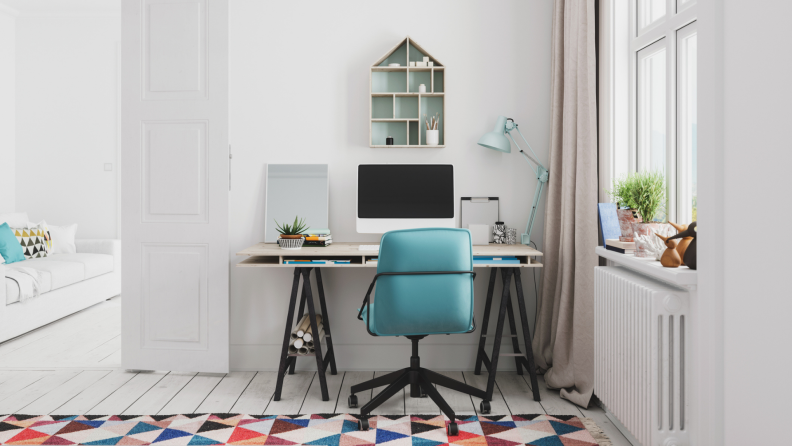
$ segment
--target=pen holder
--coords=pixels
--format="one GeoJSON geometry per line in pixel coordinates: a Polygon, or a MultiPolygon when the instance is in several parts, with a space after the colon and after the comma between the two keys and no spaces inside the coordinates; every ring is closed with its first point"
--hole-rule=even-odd
{"type": "Polygon", "coordinates": [[[496,244],[503,244],[507,243],[506,234],[506,225],[502,222],[496,222],[493,229],[493,242],[496,244]]]}
{"type": "Polygon", "coordinates": [[[517,229],[515,228],[507,228],[506,231],[506,243],[509,245],[516,245],[517,243],[517,229]]]}
{"type": "Polygon", "coordinates": [[[426,130],[425,134],[426,136],[426,145],[433,146],[439,145],[439,130],[426,130]]]}

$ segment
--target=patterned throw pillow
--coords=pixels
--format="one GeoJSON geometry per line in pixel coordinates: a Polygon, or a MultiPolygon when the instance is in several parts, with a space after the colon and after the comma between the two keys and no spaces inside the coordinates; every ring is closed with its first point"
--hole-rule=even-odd
{"type": "Polygon", "coordinates": [[[24,255],[26,259],[47,257],[47,242],[51,239],[47,230],[39,225],[31,228],[11,228],[24,251],[24,255]]]}

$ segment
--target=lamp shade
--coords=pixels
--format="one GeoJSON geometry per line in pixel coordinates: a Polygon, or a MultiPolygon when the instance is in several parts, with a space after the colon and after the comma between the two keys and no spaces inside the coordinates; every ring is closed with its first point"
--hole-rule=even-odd
{"type": "Polygon", "coordinates": [[[511,144],[505,134],[505,129],[507,118],[503,116],[499,116],[496,124],[494,130],[483,135],[478,142],[479,145],[491,149],[509,153],[511,152],[511,144]]]}

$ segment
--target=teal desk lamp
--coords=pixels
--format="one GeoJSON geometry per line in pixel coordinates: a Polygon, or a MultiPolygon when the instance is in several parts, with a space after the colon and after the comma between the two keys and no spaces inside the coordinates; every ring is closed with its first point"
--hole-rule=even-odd
{"type": "Polygon", "coordinates": [[[511,134],[511,130],[516,130],[520,135],[534,156],[527,155],[521,148],[520,152],[529,164],[535,164],[536,168],[532,165],[530,166],[537,176],[538,184],[533,201],[533,205],[525,231],[521,236],[521,243],[525,245],[530,245],[530,237],[536,214],[537,207],[540,200],[542,190],[548,180],[549,174],[548,170],[538,161],[535,153],[526,139],[522,134],[513,119],[499,116],[496,124],[494,130],[483,135],[478,142],[479,145],[491,149],[507,153],[511,153],[511,145],[507,135],[519,149],[519,146],[511,134]]]}

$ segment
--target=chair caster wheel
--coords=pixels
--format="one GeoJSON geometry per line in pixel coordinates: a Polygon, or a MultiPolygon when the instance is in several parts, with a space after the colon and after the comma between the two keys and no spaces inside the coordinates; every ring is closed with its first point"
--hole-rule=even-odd
{"type": "Polygon", "coordinates": [[[480,406],[480,413],[485,414],[489,414],[491,411],[491,407],[490,402],[486,401],[481,401],[480,406]]]}
{"type": "Polygon", "coordinates": [[[369,423],[368,419],[359,419],[358,422],[358,427],[360,431],[368,431],[369,429],[369,423]]]}
{"type": "Polygon", "coordinates": [[[350,395],[348,398],[348,407],[351,408],[357,408],[358,406],[358,400],[356,395],[350,395]]]}
{"type": "Polygon", "coordinates": [[[447,435],[450,436],[458,436],[459,434],[459,430],[458,426],[456,422],[451,422],[447,427],[447,435]]]}

